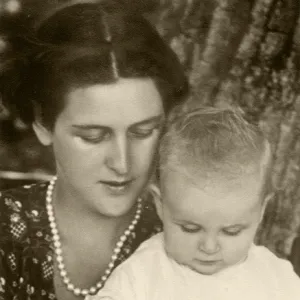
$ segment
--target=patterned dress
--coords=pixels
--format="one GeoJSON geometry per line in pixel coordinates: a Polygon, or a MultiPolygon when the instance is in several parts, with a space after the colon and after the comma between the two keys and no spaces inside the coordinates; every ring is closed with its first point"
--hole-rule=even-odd
{"type": "MultiPolygon", "coordinates": [[[[9,190],[0,194],[0,299],[11,300],[33,300],[56,299],[54,288],[53,277],[54,272],[53,265],[54,249],[52,243],[52,236],[49,225],[45,204],[46,192],[48,183],[41,183],[9,190]]],[[[135,230],[125,243],[121,251],[119,258],[116,262],[116,266],[126,259],[141,243],[152,235],[160,231],[161,227],[153,206],[150,201],[145,201],[140,221],[137,225],[135,230]]]]}

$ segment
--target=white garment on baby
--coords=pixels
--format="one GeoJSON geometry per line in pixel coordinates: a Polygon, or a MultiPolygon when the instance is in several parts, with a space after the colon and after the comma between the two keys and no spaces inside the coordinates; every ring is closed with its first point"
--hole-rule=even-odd
{"type": "Polygon", "coordinates": [[[250,250],[247,259],[243,262],[213,275],[202,275],[178,264],[167,256],[164,250],[163,243],[163,235],[160,233],[143,243],[133,255],[118,267],[113,273],[102,290],[95,296],[87,296],[86,300],[190,300],[300,300],[300,279],[294,272],[291,264],[287,261],[277,257],[265,247],[253,245],[250,250]]]}

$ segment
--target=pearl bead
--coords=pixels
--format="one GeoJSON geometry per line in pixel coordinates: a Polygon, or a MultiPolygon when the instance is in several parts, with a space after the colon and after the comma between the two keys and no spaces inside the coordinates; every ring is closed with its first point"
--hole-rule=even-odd
{"type": "Polygon", "coordinates": [[[52,195],[57,178],[55,175],[50,182],[47,189],[46,194],[46,207],[49,223],[51,230],[54,247],[54,251],[56,255],[57,266],[60,272],[59,273],[67,289],[77,296],[81,295],[83,296],[94,295],[98,290],[102,288],[113,268],[114,268],[115,262],[118,258],[118,254],[120,253],[125,241],[126,241],[128,236],[132,233],[140,217],[142,209],[141,199],[139,198],[137,202],[137,207],[136,212],[134,218],[117,243],[112,255],[111,260],[100,281],[93,286],[88,289],[81,289],[76,287],[72,284],[70,279],[67,274],[63,260],[62,251],[59,233],[57,228],[52,201],[52,195]]]}
{"type": "Polygon", "coordinates": [[[53,240],[56,242],[58,242],[60,238],[59,237],[56,233],[54,236],[53,234],[53,240]]]}
{"type": "Polygon", "coordinates": [[[84,290],[81,290],[81,295],[83,296],[87,296],[89,293],[90,292],[86,289],[82,289],[84,290]]]}
{"type": "Polygon", "coordinates": [[[81,290],[79,288],[75,288],[74,291],[75,296],[76,295],[80,295],[81,294],[81,290]]]}
{"type": "Polygon", "coordinates": [[[51,223],[50,221],[50,226],[52,229],[56,228],[56,224],[55,223],[51,223]]]}
{"type": "Polygon", "coordinates": [[[62,263],[63,259],[61,256],[57,256],[57,258],[56,259],[58,263],[62,263]]]}
{"type": "Polygon", "coordinates": [[[103,285],[101,282],[98,282],[96,286],[98,289],[101,289],[103,285]]]}
{"type": "Polygon", "coordinates": [[[58,241],[54,241],[54,245],[56,248],[60,248],[61,247],[61,243],[58,241]]]}
{"type": "Polygon", "coordinates": [[[64,284],[68,285],[70,283],[70,279],[65,277],[66,275],[63,276],[62,274],[62,276],[66,278],[63,279],[64,284]]]}
{"type": "Polygon", "coordinates": [[[57,228],[52,228],[51,233],[52,231],[53,236],[58,236],[58,232],[57,228]]]}
{"type": "MultiPolygon", "coordinates": [[[[117,244],[117,247],[121,248],[123,245],[124,244],[123,241],[119,241],[117,244]]],[[[126,240],[126,239],[125,238],[125,240],[126,240]]]]}
{"type": "Polygon", "coordinates": [[[46,207],[46,208],[48,212],[49,215],[50,210],[52,213],[53,209],[51,204],[47,204],[46,207]]]}
{"type": "Polygon", "coordinates": [[[55,252],[57,256],[61,255],[62,254],[62,250],[60,249],[55,249],[55,252]]]}

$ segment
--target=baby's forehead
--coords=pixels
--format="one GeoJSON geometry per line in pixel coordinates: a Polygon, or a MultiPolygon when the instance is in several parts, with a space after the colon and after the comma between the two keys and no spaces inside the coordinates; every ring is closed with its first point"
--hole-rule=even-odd
{"type": "Polygon", "coordinates": [[[162,201],[167,212],[175,219],[181,221],[210,226],[231,226],[234,224],[238,224],[243,223],[244,220],[251,220],[261,208],[261,202],[259,198],[258,191],[254,191],[253,186],[247,186],[249,188],[237,190],[229,188],[225,191],[218,187],[215,188],[211,187],[207,192],[196,188],[190,188],[190,186],[186,186],[185,188],[174,185],[172,189],[162,194],[162,201]]]}
{"type": "Polygon", "coordinates": [[[229,179],[223,176],[194,177],[187,173],[174,171],[169,171],[162,176],[161,186],[163,201],[166,201],[169,206],[183,210],[189,210],[198,207],[202,210],[204,208],[208,210],[219,209],[226,211],[227,209],[244,210],[250,209],[260,201],[260,192],[262,188],[262,182],[255,172],[253,173],[245,173],[238,177],[230,178],[229,179]]]}
{"type": "Polygon", "coordinates": [[[161,170],[161,185],[163,189],[176,185],[177,188],[181,187],[185,189],[194,187],[205,191],[214,190],[218,187],[226,190],[227,188],[231,189],[245,187],[247,182],[255,181],[261,187],[262,181],[257,179],[260,179],[262,175],[261,169],[259,164],[254,163],[243,166],[235,166],[214,168],[203,166],[189,166],[185,167],[178,165],[167,166],[161,170]]]}

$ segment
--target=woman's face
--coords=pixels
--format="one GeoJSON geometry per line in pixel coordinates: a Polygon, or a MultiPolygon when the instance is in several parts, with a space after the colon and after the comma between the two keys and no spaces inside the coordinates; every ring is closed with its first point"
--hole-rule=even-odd
{"type": "Polygon", "coordinates": [[[76,88],[67,94],[65,107],[58,117],[52,132],[47,131],[48,137],[40,139],[45,144],[52,144],[56,160],[58,179],[58,186],[63,187],[65,194],[81,205],[107,216],[120,216],[129,212],[145,186],[150,176],[164,115],[162,100],[160,95],[152,80],[148,79],[121,79],[117,83],[104,85],[98,84],[82,88],[76,88]]]}

